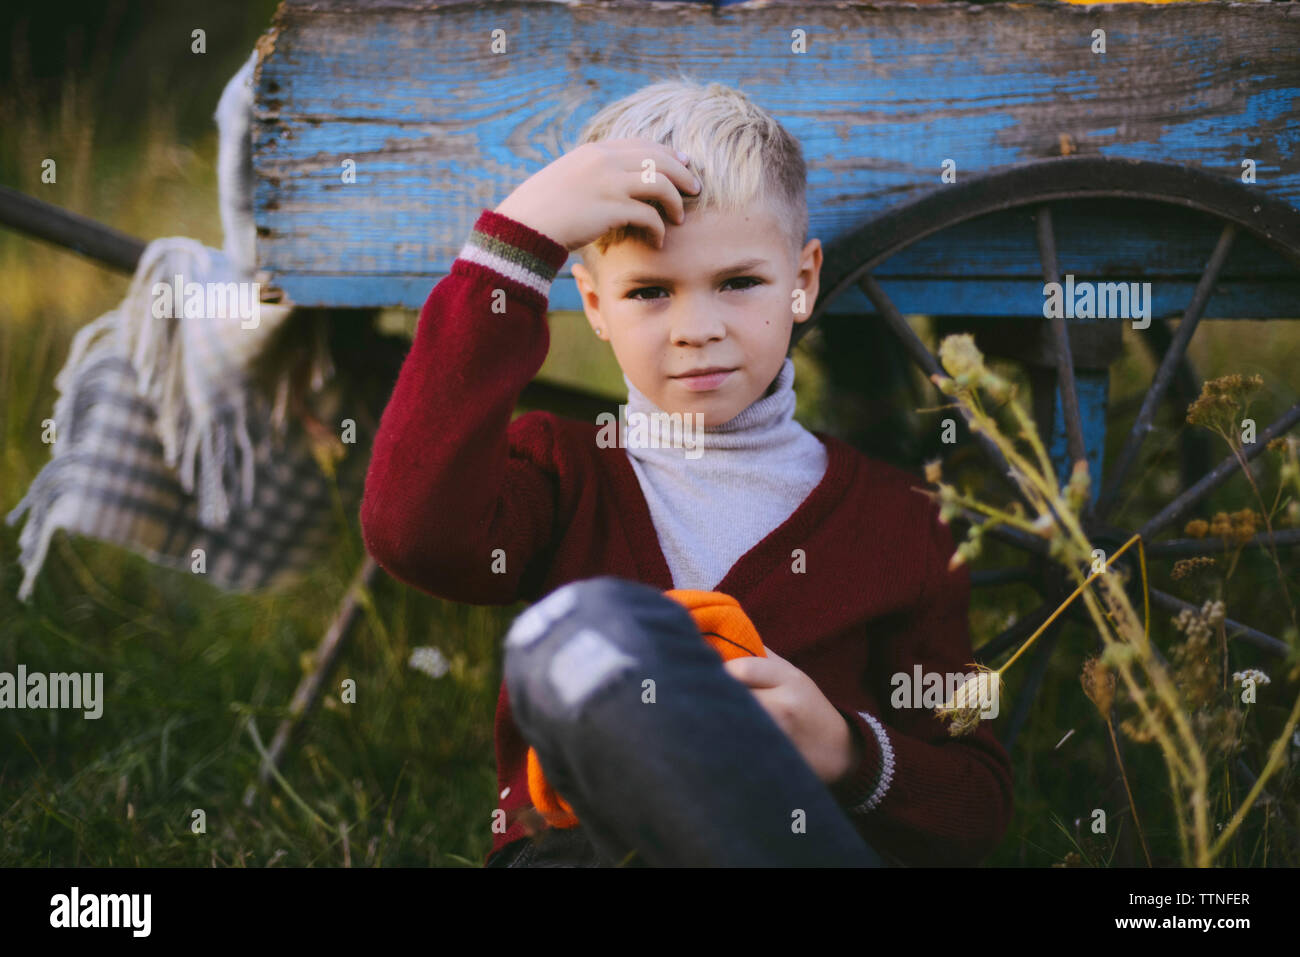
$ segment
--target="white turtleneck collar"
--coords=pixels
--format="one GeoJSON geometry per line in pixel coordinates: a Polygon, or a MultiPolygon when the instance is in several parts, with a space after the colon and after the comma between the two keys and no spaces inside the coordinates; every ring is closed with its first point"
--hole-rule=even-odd
{"type": "MultiPolygon", "coordinates": [[[[788,518],[808,496],[825,474],[828,458],[824,443],[795,420],[794,361],[787,355],[776,378],[765,393],[727,422],[706,428],[694,440],[701,446],[693,455],[672,444],[629,444],[625,449],[643,491],[676,588],[713,590],[737,560],[788,518]]],[[[663,413],[623,375],[629,392],[622,424],[627,429],[627,415],[663,413]]]]}

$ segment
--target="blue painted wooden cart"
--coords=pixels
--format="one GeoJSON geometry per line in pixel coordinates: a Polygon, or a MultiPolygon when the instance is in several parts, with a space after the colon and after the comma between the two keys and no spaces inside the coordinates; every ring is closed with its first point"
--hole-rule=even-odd
{"type": "MultiPolygon", "coordinates": [[[[1213,549],[1205,540],[1155,540],[1239,467],[1231,458],[1214,466],[1189,442],[1184,491],[1158,513],[1117,528],[1111,520],[1159,407],[1194,397],[1199,388],[1186,351],[1201,318],[1287,319],[1300,311],[1300,4],[1214,2],[1155,5],[801,3],[465,2],[286,0],[259,45],[254,143],[259,262],[280,292],[304,306],[419,308],[455,258],[480,209],[494,207],[520,182],[571,147],[585,119],[615,97],[677,73],[737,86],[775,113],[806,149],[811,231],[828,249],[814,321],[796,328],[801,337],[829,314],[855,315],[896,337],[924,372],[937,371],[935,357],[902,317],[928,314],[945,330],[971,329],[985,352],[1023,362],[1032,385],[1035,416],[1063,474],[1085,457],[1095,482],[1086,529],[1108,549],[1140,530],[1151,558],[1168,559],[1213,549]],[[1125,348],[1126,334],[1158,358],[1158,370],[1132,425],[1106,448],[1109,370],[1125,348]],[[1077,290],[1090,282],[1100,294],[1093,316],[1045,318],[1045,284],[1059,281],[1077,290]],[[1149,313],[1123,294],[1150,289],[1149,313]]],[[[1063,580],[1048,573],[1043,542],[1000,528],[995,533],[1030,553],[1025,567],[975,571],[976,584],[1024,580],[1038,588],[1044,604],[979,650],[990,661],[1036,629],[1060,601],[1063,580]]],[[[1048,633],[1003,739],[1014,740],[1052,650],[1048,633]]],[[[1245,446],[1248,459],[1300,421],[1298,401],[1245,446]]],[[[1282,640],[1232,621],[1230,634],[1273,654],[1286,651],[1282,640]]],[[[581,308],[567,266],[550,293],[552,309],[581,308]]],[[[552,390],[551,398],[614,404],[619,399],[552,390]]],[[[1158,608],[1187,607],[1172,595],[1155,591],[1158,608]]],[[[1300,531],[1277,533],[1277,545],[1300,545],[1300,531]]]]}

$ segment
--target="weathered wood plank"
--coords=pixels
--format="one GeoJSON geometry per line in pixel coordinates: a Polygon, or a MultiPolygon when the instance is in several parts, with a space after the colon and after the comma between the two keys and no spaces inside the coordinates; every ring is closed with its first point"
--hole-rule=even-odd
{"type": "MultiPolygon", "coordinates": [[[[1057,3],[925,5],[767,3],[715,8],[692,4],[505,2],[498,4],[286,1],[261,45],[255,135],[259,260],[291,298],[304,303],[419,306],[455,257],[480,209],[498,204],[516,185],[572,145],[584,121],[606,102],[677,72],[736,85],[774,112],[803,144],[809,163],[810,233],[827,243],[898,203],[938,188],[942,161],[956,160],[959,180],[1058,153],[1063,134],[1078,152],[1194,165],[1229,178],[1239,176],[1242,158],[1256,161],[1260,190],[1300,207],[1300,9],[1293,4],[1120,4],[1082,7],[1057,3]],[[791,30],[807,31],[807,54],[790,53],[791,30]],[[489,51],[494,29],[506,31],[508,53],[489,51]],[[1093,29],[1106,30],[1106,54],[1091,53],[1093,29]],[[342,183],[342,163],[356,162],[356,183],[342,183]]],[[[1042,309],[1032,231],[1019,235],[1011,218],[954,230],[896,258],[878,273],[903,311],[979,315],[1042,309]]],[[[1157,303],[1181,311],[1218,231],[1173,216],[1160,221],[1136,206],[1121,236],[1114,231],[1122,208],[1079,221],[1073,248],[1063,239],[1062,266],[1082,275],[1137,279],[1158,275],[1157,303]]],[[[1300,289],[1276,259],[1237,251],[1209,311],[1211,317],[1293,315],[1300,289]]],[[[566,267],[552,294],[552,308],[579,307],[566,267]]]]}

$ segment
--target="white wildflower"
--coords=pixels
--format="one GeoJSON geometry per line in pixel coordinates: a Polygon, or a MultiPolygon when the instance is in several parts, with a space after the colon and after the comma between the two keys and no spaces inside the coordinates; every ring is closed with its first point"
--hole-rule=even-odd
{"type": "Polygon", "coordinates": [[[411,668],[421,671],[435,678],[444,676],[449,671],[449,663],[441,651],[434,647],[428,646],[413,648],[408,664],[411,668]]]}
{"type": "Polygon", "coordinates": [[[1217,625],[1224,619],[1226,610],[1222,600],[1212,601],[1207,600],[1203,605],[1201,613],[1209,625],[1217,625]]]}
{"type": "Polygon", "coordinates": [[[1270,684],[1270,678],[1263,672],[1257,669],[1246,669],[1245,671],[1237,672],[1233,674],[1234,683],[1242,683],[1247,680],[1251,680],[1257,686],[1262,686],[1270,684]]]}

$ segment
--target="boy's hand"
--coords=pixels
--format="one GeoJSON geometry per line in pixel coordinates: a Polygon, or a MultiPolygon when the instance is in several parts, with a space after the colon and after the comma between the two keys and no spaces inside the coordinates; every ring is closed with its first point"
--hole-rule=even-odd
{"type": "Polygon", "coordinates": [[[526,180],[494,210],[547,236],[572,251],[594,241],[611,230],[627,225],[642,227],[657,238],[657,246],[662,247],[666,230],[665,216],[678,225],[684,221],[682,193],[698,193],[699,187],[695,177],[674,151],[642,137],[585,144],[565,154],[526,180]],[[643,182],[646,159],[654,162],[653,182],[643,182]]]}
{"type": "Polygon", "coordinates": [[[844,777],[852,767],[857,757],[852,731],[844,718],[808,675],[777,654],[770,647],[766,649],[768,657],[739,657],[722,663],[731,676],[749,687],[757,699],[796,746],[798,750],[824,783],[832,784],[844,777]]]}

